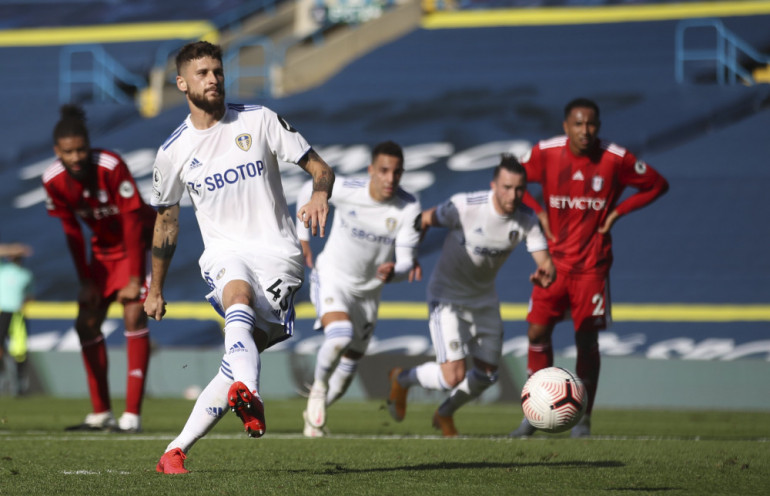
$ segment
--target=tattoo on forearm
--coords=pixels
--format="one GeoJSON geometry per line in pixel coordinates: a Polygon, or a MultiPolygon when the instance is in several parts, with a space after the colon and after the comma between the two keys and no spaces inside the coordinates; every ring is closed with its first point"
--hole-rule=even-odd
{"type": "Polygon", "coordinates": [[[172,243],[166,240],[162,244],[160,247],[156,246],[152,246],[152,256],[162,259],[170,259],[172,258],[176,248],[176,243],[172,243]]]}
{"type": "Polygon", "coordinates": [[[313,191],[321,191],[329,193],[331,191],[333,183],[333,176],[325,172],[316,177],[313,180],[313,191]]]}
{"type": "Polygon", "coordinates": [[[331,193],[335,178],[333,170],[320,157],[315,151],[311,150],[308,154],[308,159],[316,161],[323,165],[320,171],[313,177],[313,191],[321,191],[331,193]]]}

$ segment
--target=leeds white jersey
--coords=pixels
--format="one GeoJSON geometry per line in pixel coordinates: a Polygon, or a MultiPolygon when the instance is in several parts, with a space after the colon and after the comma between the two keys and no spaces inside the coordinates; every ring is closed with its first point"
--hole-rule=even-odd
{"type": "Polygon", "coordinates": [[[528,252],[547,250],[547,243],[533,211],[521,204],[511,216],[503,216],[494,209],[492,191],[475,192],[454,194],[449,200],[438,206],[436,213],[440,225],[449,229],[444,242],[439,260],[431,275],[428,287],[428,302],[438,301],[476,307],[496,304],[498,300],[495,288],[495,280],[499,270],[515,247],[525,238],[528,252]]]}
{"type": "MultiPolygon", "coordinates": [[[[383,282],[376,277],[377,268],[380,264],[393,260],[394,253],[409,253],[410,258],[415,258],[420,236],[418,218],[421,212],[420,203],[415,197],[399,188],[394,196],[386,202],[376,202],[369,193],[370,179],[338,178],[335,182],[330,203],[335,206],[331,230],[322,252],[317,257],[315,268],[321,278],[332,277],[337,285],[350,290],[352,294],[362,295],[373,290],[381,289],[383,282]]],[[[298,200],[298,205],[308,202],[312,191],[312,184],[304,184],[298,200]]],[[[298,222],[299,239],[309,240],[309,230],[298,222]]],[[[406,262],[411,266],[412,259],[406,261],[396,260],[397,266],[406,262]]]]}
{"type": "Polygon", "coordinates": [[[296,164],[309,150],[310,146],[301,135],[276,113],[262,106],[228,104],[224,118],[209,129],[199,130],[193,126],[189,116],[174,132],[159,149],[154,166],[151,204],[155,206],[169,206],[179,203],[186,189],[193,203],[206,251],[218,251],[253,252],[269,268],[281,267],[287,262],[295,269],[302,266],[301,252],[294,225],[286,203],[277,159],[296,164]]]}

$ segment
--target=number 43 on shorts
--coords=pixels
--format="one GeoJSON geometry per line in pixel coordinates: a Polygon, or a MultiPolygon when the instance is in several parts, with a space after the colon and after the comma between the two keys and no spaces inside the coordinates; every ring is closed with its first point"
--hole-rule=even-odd
{"type": "Polygon", "coordinates": [[[265,290],[271,297],[272,303],[274,306],[276,302],[280,302],[279,306],[282,312],[286,312],[289,306],[293,304],[294,295],[301,283],[298,281],[284,281],[284,279],[278,278],[265,290]]]}

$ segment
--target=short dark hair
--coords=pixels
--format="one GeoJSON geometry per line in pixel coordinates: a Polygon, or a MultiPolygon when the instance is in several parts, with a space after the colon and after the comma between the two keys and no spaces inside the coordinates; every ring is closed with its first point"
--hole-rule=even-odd
{"type": "Polygon", "coordinates": [[[198,41],[189,43],[183,46],[178,53],[175,60],[177,70],[177,74],[180,74],[182,66],[190,61],[199,59],[205,57],[210,57],[216,60],[222,61],[222,50],[220,46],[206,41],[198,41]]]}
{"type": "Polygon", "coordinates": [[[89,135],[86,123],[86,116],[85,112],[80,106],[72,104],[67,104],[60,107],[60,119],[55,126],[53,132],[53,139],[55,144],[60,139],[70,137],[84,137],[87,142],[89,141],[89,135]]]}
{"type": "Polygon", "coordinates": [[[377,156],[382,154],[397,157],[403,166],[404,159],[402,147],[393,141],[389,140],[378,144],[372,149],[371,156],[372,163],[374,162],[377,156]]]}
{"type": "Polygon", "coordinates": [[[494,168],[493,179],[497,179],[500,173],[500,170],[504,169],[512,173],[519,174],[523,176],[526,181],[527,177],[526,169],[524,167],[513,154],[507,153],[503,153],[501,157],[500,163],[494,168]]]}
{"type": "Polygon", "coordinates": [[[593,110],[597,119],[599,118],[600,113],[598,105],[592,100],[583,97],[579,97],[572,100],[565,106],[564,111],[564,119],[566,120],[569,116],[573,109],[578,108],[589,108],[593,110]]]}

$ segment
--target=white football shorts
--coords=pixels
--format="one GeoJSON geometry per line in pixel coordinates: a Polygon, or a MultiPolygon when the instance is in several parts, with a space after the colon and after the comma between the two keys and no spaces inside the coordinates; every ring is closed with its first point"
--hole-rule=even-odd
{"type": "Polygon", "coordinates": [[[301,271],[297,273],[285,273],[290,271],[288,264],[282,268],[284,272],[267,273],[256,268],[254,263],[249,263],[248,256],[231,252],[219,254],[207,252],[200,258],[201,274],[211,290],[206,298],[220,315],[224,318],[224,307],[222,301],[223,290],[229,281],[238,280],[246,281],[252,288],[255,296],[253,308],[256,314],[256,327],[268,334],[268,347],[290,337],[293,333],[295,313],[294,306],[294,296],[303,283],[303,275],[301,271]]]}
{"type": "Polygon", "coordinates": [[[498,305],[475,308],[449,303],[430,302],[429,327],[438,363],[465,359],[469,355],[482,361],[495,366],[499,365],[503,340],[503,326],[498,305]]]}
{"type": "Polygon", "coordinates": [[[310,298],[315,307],[318,318],[316,322],[316,329],[321,328],[320,319],[324,314],[332,312],[343,312],[348,314],[354,330],[354,336],[349,350],[361,353],[365,353],[373,334],[376,323],[381,292],[379,288],[364,296],[359,296],[351,294],[342,287],[336,284],[337,279],[329,276],[321,276],[318,271],[312,270],[310,277],[310,298]]]}

